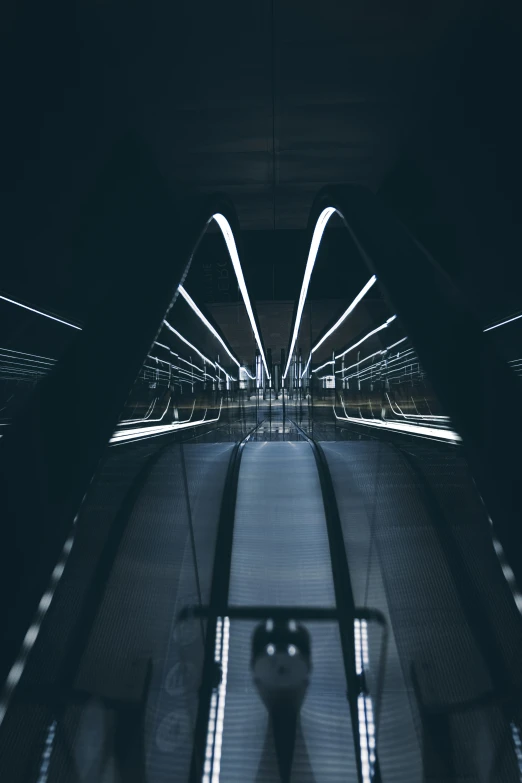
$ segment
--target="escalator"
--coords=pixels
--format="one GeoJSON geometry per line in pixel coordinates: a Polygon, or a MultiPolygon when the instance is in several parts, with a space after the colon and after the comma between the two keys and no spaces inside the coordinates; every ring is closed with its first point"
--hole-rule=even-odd
{"type": "MultiPolygon", "coordinates": [[[[150,280],[147,291],[158,298],[141,314],[140,281],[127,281],[129,300],[102,311],[29,402],[2,440],[6,523],[12,534],[2,555],[4,645],[1,662],[6,684],[0,706],[0,779],[24,783],[145,783],[322,782],[397,783],[520,781],[520,703],[522,624],[515,597],[502,569],[485,502],[495,498],[497,530],[518,574],[514,515],[483,468],[491,463],[486,447],[510,443],[507,433],[474,432],[473,417],[463,410],[467,395],[451,388],[444,399],[465,437],[483,448],[470,459],[440,437],[448,428],[446,412],[413,413],[383,380],[389,406],[410,421],[441,419],[433,445],[385,430],[374,402],[386,404],[373,375],[368,399],[342,382],[331,387],[300,383],[308,370],[299,357],[294,387],[272,400],[272,380],[248,297],[236,304],[251,315],[252,339],[246,355],[237,356],[227,336],[191,299],[190,261],[203,229],[218,209],[229,217],[229,243],[236,223],[231,206],[219,200],[192,222],[182,244],[186,252],[161,296],[150,280]],[[124,347],[116,359],[103,331],[111,328],[124,347]],[[130,319],[137,349],[127,348],[123,317],[130,319]],[[34,495],[27,492],[27,473],[34,478],[34,495]],[[106,374],[102,391],[95,381],[101,370],[106,374]]],[[[442,391],[448,376],[435,340],[422,334],[419,342],[442,391]]],[[[447,301],[441,291],[428,291],[431,309],[447,301]]],[[[408,326],[418,317],[416,306],[405,304],[408,326]]],[[[508,459],[499,449],[499,466],[508,459]]]]}

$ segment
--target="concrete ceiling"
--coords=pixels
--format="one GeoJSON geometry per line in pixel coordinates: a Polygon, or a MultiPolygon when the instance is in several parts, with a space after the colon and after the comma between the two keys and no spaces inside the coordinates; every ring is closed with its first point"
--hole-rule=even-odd
{"type": "Polygon", "coordinates": [[[234,198],[243,229],[304,228],[311,202],[321,184],[353,181],[377,191],[415,126],[415,104],[420,91],[432,88],[434,59],[441,40],[458,17],[468,12],[463,2],[447,1],[415,4],[385,0],[305,2],[256,0],[246,3],[206,4],[203,16],[199,4],[185,4],[183,12],[186,34],[181,48],[170,58],[165,50],[151,55],[165,64],[151,96],[148,80],[141,80],[142,91],[139,95],[139,62],[131,66],[138,122],[158,153],[162,168],[172,181],[188,183],[202,190],[224,190],[234,198]]]}

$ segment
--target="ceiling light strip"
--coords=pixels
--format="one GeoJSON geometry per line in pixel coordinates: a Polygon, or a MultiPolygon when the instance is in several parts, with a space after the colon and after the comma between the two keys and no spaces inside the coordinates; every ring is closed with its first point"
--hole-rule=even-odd
{"type": "Polygon", "coordinates": [[[216,365],[196,348],[196,347],[185,338],[173,327],[165,319],[162,324],[165,326],[183,342],[191,348],[206,362],[216,368],[216,365]]]}
{"type": "Polygon", "coordinates": [[[17,301],[4,296],[0,294],[0,299],[14,305],[29,311],[57,322],[77,330],[82,330],[82,327],[65,320],[57,317],[45,312],[29,306],[17,301]]]}
{"type": "Polygon", "coordinates": [[[336,360],[341,358],[356,348],[368,339],[374,335],[382,330],[387,328],[397,317],[396,315],[393,315],[383,324],[368,333],[362,338],[358,342],[351,346],[343,352],[335,356],[336,360]]]}
{"type": "Polygon", "coordinates": [[[266,372],[267,378],[270,379],[270,375],[266,359],[251,304],[243,274],[232,230],[228,221],[222,213],[214,213],[213,218],[218,224],[223,234],[236,276],[240,290],[247,312],[255,338],[266,372]]]}
{"type": "Polygon", "coordinates": [[[209,330],[221,344],[234,363],[240,368],[240,363],[233,354],[217,331],[207,319],[183,286],[180,283],[178,290],[187,303],[209,330]]]}
{"type": "Polygon", "coordinates": [[[372,287],[376,283],[377,277],[373,275],[358,294],[353,301],[337,321],[319,341],[312,349],[311,353],[313,354],[331,334],[333,334],[337,329],[352,312],[365,295],[372,287]]]}
{"type": "Polygon", "coordinates": [[[287,359],[287,364],[282,379],[286,379],[299,332],[305,302],[312,273],[315,263],[320,244],[327,222],[335,211],[334,207],[328,207],[322,211],[317,221],[313,234],[301,289],[291,342],[287,359]]]}

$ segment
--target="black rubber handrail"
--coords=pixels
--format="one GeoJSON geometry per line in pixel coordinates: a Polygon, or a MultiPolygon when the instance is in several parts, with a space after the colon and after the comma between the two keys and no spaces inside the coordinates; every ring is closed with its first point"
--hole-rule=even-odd
{"type": "MultiPolygon", "coordinates": [[[[319,476],[325,513],[329,544],[333,579],[347,689],[347,695],[350,711],[359,780],[363,781],[358,711],[358,696],[361,691],[361,682],[356,670],[354,627],[358,613],[355,604],[344,540],[344,536],[332,479],[325,454],[320,445],[305,432],[296,422],[291,420],[296,428],[312,448],[319,476]]],[[[380,783],[381,779],[377,750],[372,783],[380,783]]]]}
{"type": "MultiPolygon", "coordinates": [[[[206,742],[212,692],[216,685],[215,650],[217,618],[226,616],[227,612],[237,494],[240,467],[243,450],[250,437],[262,423],[262,420],[254,426],[241,441],[235,444],[229,462],[223,490],[216,540],[209,606],[204,612],[207,619],[203,667],[199,695],[198,710],[195,727],[190,777],[191,783],[201,783],[205,758],[206,742]]],[[[179,619],[184,619],[181,614],[179,619]]]]}
{"type": "Polygon", "coordinates": [[[133,384],[166,316],[176,297],[178,284],[184,280],[194,253],[214,213],[220,212],[228,219],[237,241],[239,224],[230,199],[220,194],[203,199],[190,198],[186,193],[174,196],[151,162],[134,143],[128,143],[116,154],[84,211],[89,217],[77,240],[84,254],[109,251],[125,255],[129,271],[95,312],[48,377],[44,378],[0,442],[0,487],[3,540],[0,549],[0,683],[4,682],[21,646],[77,514],[133,384]]]}
{"type": "Polygon", "coordinates": [[[500,356],[455,285],[429,254],[398,220],[366,189],[353,185],[326,186],[318,193],[310,212],[308,229],[310,241],[319,215],[328,206],[337,211],[369,271],[377,276],[379,285],[393,313],[397,313],[418,354],[445,412],[449,415],[456,430],[461,436],[469,467],[518,582],[522,585],[522,495],[519,490],[522,473],[522,451],[518,443],[522,427],[522,411],[519,382],[507,364],[500,356]],[[499,423],[493,414],[498,407],[499,395],[510,420],[499,423]]]}

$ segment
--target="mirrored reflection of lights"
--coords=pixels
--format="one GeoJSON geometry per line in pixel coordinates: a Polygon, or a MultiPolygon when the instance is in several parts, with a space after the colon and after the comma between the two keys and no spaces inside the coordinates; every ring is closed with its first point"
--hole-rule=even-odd
{"type": "Polygon", "coordinates": [[[222,745],[228,671],[230,621],[228,617],[217,617],[214,659],[221,669],[221,683],[212,690],[206,741],[204,765],[202,783],[219,783],[221,763],[222,745]]]}
{"type": "Polygon", "coordinates": [[[121,422],[116,426],[120,427],[125,426],[129,424],[134,424],[141,423],[147,421],[155,422],[163,420],[167,412],[170,405],[170,398],[167,402],[167,404],[162,414],[157,418],[151,418],[152,411],[155,405],[157,397],[153,402],[147,413],[143,419],[137,419],[125,420],[121,422]]]}
{"type": "Polygon", "coordinates": [[[0,295],[0,299],[14,305],[24,309],[41,316],[62,324],[71,328],[78,330],[82,330],[83,328],[66,320],[57,317],[45,312],[29,306],[17,301],[2,295],[0,295]]]}
{"type": "MultiPolygon", "coordinates": [[[[217,417],[210,419],[206,417],[206,410],[203,419],[196,421],[191,421],[192,413],[189,420],[181,422],[175,422],[165,425],[157,425],[153,427],[145,427],[126,429],[115,433],[111,438],[109,444],[115,444],[155,437],[180,430],[205,424],[215,423],[220,419],[223,402],[221,398],[219,411],[217,417]]],[[[194,405],[192,411],[194,411],[194,405]]]]}
{"type": "Polygon", "coordinates": [[[518,768],[519,774],[519,779],[522,783],[522,742],[519,729],[515,722],[512,721],[510,724],[513,743],[514,748],[517,761],[518,768]]]}
{"type": "Polygon", "coordinates": [[[289,645],[288,646],[287,651],[289,656],[294,657],[297,653],[297,649],[295,645],[291,644],[289,645]]]}
{"type": "Polygon", "coordinates": [[[387,421],[376,419],[366,419],[362,417],[356,417],[347,415],[343,416],[338,415],[333,405],[333,411],[336,419],[342,421],[347,421],[359,425],[397,431],[434,440],[443,440],[456,443],[461,442],[461,437],[454,431],[447,429],[430,427],[403,422],[391,421],[387,421]]]}
{"type": "Polygon", "coordinates": [[[267,644],[266,651],[267,655],[272,656],[275,654],[275,647],[273,644],[269,644],[268,646],[267,644]]]}
{"type": "Polygon", "coordinates": [[[336,210],[332,207],[328,207],[322,211],[316,223],[310,247],[298,304],[292,337],[288,354],[286,367],[284,372],[282,378],[286,379],[292,359],[293,353],[299,332],[305,302],[312,273],[323,234],[329,219],[336,210]]]}
{"type": "Polygon", "coordinates": [[[62,549],[60,558],[53,571],[48,588],[40,600],[36,614],[31,625],[25,635],[18,657],[10,670],[0,696],[0,727],[4,719],[11,700],[22,675],[29,656],[39,634],[43,620],[52,602],[55,592],[64,572],[67,560],[73,548],[75,530],[78,516],[75,516],[73,528],[62,549]]]}
{"type": "Polygon", "coordinates": [[[312,373],[316,373],[325,368],[326,366],[335,364],[334,360],[330,360],[321,365],[312,371],[312,373]]]}
{"type": "Polygon", "coordinates": [[[53,720],[48,728],[40,765],[37,783],[47,783],[48,780],[50,764],[57,730],[57,724],[56,720],[53,720]]]}
{"type": "Polygon", "coordinates": [[[401,344],[409,339],[408,337],[404,337],[404,338],[381,350],[379,350],[363,358],[349,366],[338,371],[336,371],[336,374],[348,372],[351,368],[357,367],[378,355],[384,355],[392,349],[401,344]]]}
{"type": "Polygon", "coordinates": [[[508,561],[501,543],[497,537],[495,531],[491,517],[487,516],[491,527],[493,544],[494,550],[496,554],[505,579],[513,596],[516,605],[519,612],[522,614],[522,593],[519,588],[513,571],[508,561]]]}
{"type": "Polygon", "coordinates": [[[312,349],[311,353],[313,354],[323,343],[330,336],[331,336],[353,311],[365,295],[372,287],[375,283],[377,279],[374,274],[355,298],[338,320],[319,341],[312,349]]]}
{"type": "Polygon", "coordinates": [[[203,354],[191,343],[185,338],[173,327],[165,319],[162,324],[165,326],[183,342],[191,348],[206,362],[211,365],[215,368],[215,364],[203,354]]]}
{"type": "Polygon", "coordinates": [[[256,375],[251,374],[249,370],[244,366],[241,366],[240,371],[240,380],[241,378],[241,374],[243,374],[247,376],[250,380],[256,380],[256,375]]]}
{"type": "Polygon", "coordinates": [[[240,368],[240,363],[233,354],[217,331],[208,320],[182,285],[178,285],[178,290],[187,303],[217,340],[218,340],[234,363],[240,368]]]}
{"type": "Polygon", "coordinates": [[[307,372],[311,362],[312,356],[312,352],[310,352],[307,362],[303,371],[300,377],[303,379],[307,372]]]}
{"type": "Polygon", "coordinates": [[[341,353],[335,356],[335,360],[342,358],[348,353],[352,351],[374,335],[379,332],[387,328],[392,322],[396,320],[397,316],[393,314],[386,322],[382,324],[378,327],[372,330],[357,342],[341,353]]]}
{"type": "Polygon", "coordinates": [[[258,330],[250,300],[243,274],[232,230],[228,221],[222,213],[215,213],[213,218],[218,224],[223,234],[236,276],[245,307],[248,315],[255,340],[261,356],[267,377],[270,380],[270,375],[260,336],[258,330]]]}

